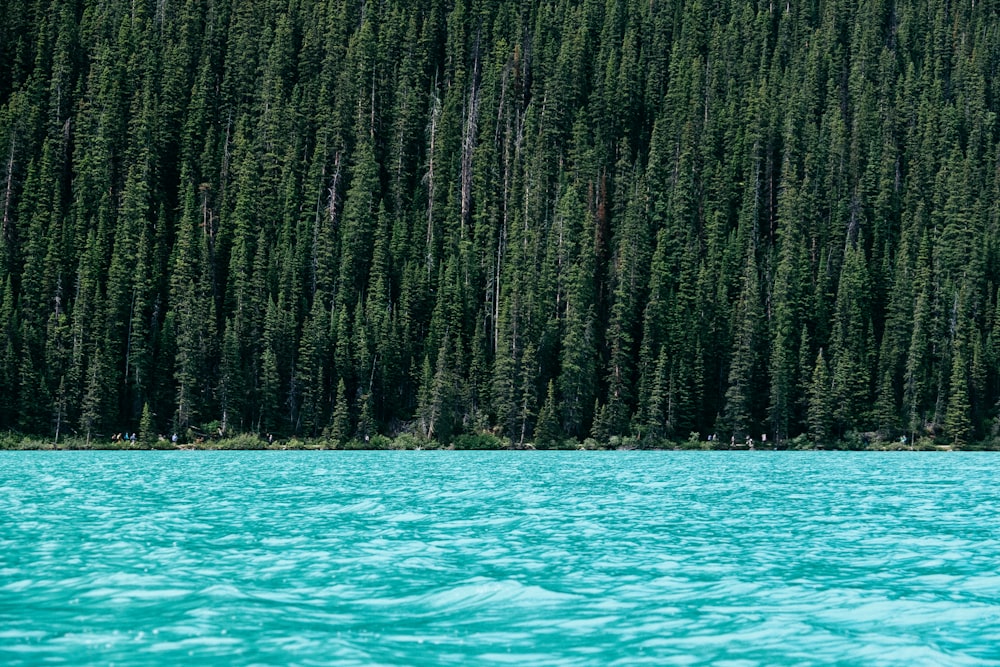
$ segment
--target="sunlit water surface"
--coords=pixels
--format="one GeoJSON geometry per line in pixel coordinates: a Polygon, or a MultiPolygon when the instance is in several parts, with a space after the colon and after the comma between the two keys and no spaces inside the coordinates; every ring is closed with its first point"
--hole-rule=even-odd
{"type": "Polygon", "coordinates": [[[0,664],[518,665],[757,664],[959,665],[1000,664],[1000,454],[725,453],[303,452],[26,452],[0,454],[0,664]]]}

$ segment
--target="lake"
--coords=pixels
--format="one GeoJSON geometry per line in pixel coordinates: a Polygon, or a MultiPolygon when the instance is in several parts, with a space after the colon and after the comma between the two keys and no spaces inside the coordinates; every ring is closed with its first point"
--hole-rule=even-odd
{"type": "Polygon", "coordinates": [[[511,665],[719,664],[744,665],[1000,665],[1000,453],[693,452],[12,452],[0,453],[0,664],[511,665]]]}

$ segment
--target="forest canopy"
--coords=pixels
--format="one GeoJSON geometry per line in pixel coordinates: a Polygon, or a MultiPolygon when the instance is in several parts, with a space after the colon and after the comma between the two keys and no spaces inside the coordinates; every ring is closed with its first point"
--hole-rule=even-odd
{"type": "Polygon", "coordinates": [[[150,426],[160,432],[197,428],[343,439],[409,433],[446,443],[460,434],[489,433],[521,444],[626,436],[648,444],[700,434],[823,442],[857,435],[926,437],[958,446],[996,436],[1000,387],[1000,127],[1000,18],[997,0],[155,0],[4,0],[0,10],[0,428],[36,434],[106,434],[150,426]]]}

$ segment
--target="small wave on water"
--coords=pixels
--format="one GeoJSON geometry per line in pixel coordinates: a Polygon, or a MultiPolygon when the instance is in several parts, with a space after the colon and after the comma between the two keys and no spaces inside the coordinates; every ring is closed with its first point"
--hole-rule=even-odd
{"type": "Polygon", "coordinates": [[[150,452],[0,453],[0,665],[39,664],[530,665],[736,664],[741,665],[1000,665],[1000,539],[997,455],[735,453],[297,452],[154,453],[150,452]]]}

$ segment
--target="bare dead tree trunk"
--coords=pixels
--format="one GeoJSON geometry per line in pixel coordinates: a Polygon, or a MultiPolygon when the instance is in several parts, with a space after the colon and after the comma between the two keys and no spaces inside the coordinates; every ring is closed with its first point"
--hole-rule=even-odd
{"type": "Polygon", "coordinates": [[[461,173],[461,238],[464,239],[467,226],[471,224],[472,176],[472,167],[476,138],[480,97],[480,36],[478,32],[474,49],[474,62],[472,79],[467,107],[467,112],[463,137],[461,173]]]}
{"type": "Polygon", "coordinates": [[[339,194],[342,174],[341,165],[341,152],[339,151],[335,154],[334,173],[328,190],[327,209],[328,218],[331,226],[336,227],[339,211],[339,194]]]}
{"type": "Polygon", "coordinates": [[[437,129],[437,125],[441,112],[441,101],[437,94],[437,81],[436,76],[432,96],[431,120],[429,129],[430,139],[428,158],[428,171],[425,177],[428,195],[427,213],[426,248],[427,255],[426,260],[428,278],[431,274],[433,261],[433,221],[435,192],[434,165],[437,129]]]}
{"type": "Polygon", "coordinates": [[[12,207],[13,197],[13,176],[15,149],[15,142],[12,136],[10,144],[10,149],[8,159],[6,165],[6,172],[4,192],[2,222],[0,222],[0,237],[8,244],[11,240],[11,229],[10,212],[12,207]]]}

